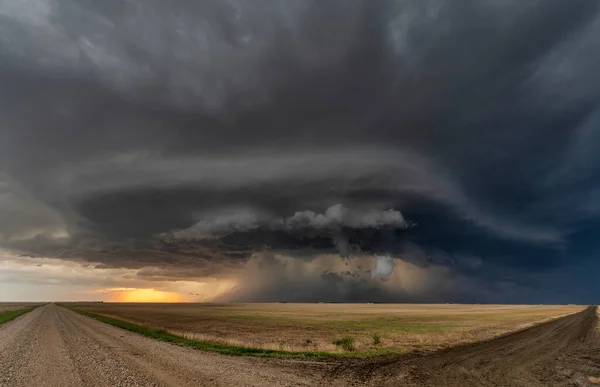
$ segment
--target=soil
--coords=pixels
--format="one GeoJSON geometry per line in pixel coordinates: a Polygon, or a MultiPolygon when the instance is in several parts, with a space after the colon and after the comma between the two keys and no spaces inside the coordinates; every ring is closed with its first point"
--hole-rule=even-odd
{"type": "Polygon", "coordinates": [[[341,379],[345,385],[394,386],[580,386],[593,385],[593,381],[600,380],[600,336],[596,307],[590,307],[582,312],[571,315],[491,340],[448,349],[431,354],[413,354],[383,359],[355,360],[338,366],[329,377],[338,384],[341,379]]]}

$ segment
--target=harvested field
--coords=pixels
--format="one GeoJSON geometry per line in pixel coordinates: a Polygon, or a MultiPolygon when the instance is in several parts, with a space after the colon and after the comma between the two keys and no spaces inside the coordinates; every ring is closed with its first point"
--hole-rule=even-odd
{"type": "Polygon", "coordinates": [[[0,304],[0,325],[4,324],[25,314],[31,311],[41,304],[14,303],[8,303],[4,304],[0,304]]]}
{"type": "Polygon", "coordinates": [[[41,303],[36,303],[32,302],[28,303],[20,303],[14,302],[16,303],[0,303],[0,313],[22,309],[30,307],[37,306],[41,305],[41,303]]]}
{"type": "Polygon", "coordinates": [[[172,304],[79,303],[69,304],[69,308],[89,312],[159,329],[194,340],[218,344],[299,352],[322,352],[363,354],[402,353],[417,350],[433,350],[483,340],[528,327],[536,323],[581,311],[584,307],[578,306],[496,305],[445,305],[351,304],[172,304]]]}
{"type": "Polygon", "coordinates": [[[415,386],[524,386],[592,386],[600,375],[600,337],[598,333],[597,307],[591,307],[579,313],[574,314],[491,340],[447,349],[429,354],[412,354],[391,356],[384,360],[376,358],[358,359],[349,359],[328,375],[330,380],[341,385],[365,385],[374,387],[415,386]]]}

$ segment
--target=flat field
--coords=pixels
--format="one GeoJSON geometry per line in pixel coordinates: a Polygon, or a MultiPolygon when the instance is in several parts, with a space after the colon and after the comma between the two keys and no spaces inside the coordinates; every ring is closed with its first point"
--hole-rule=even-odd
{"type": "Polygon", "coordinates": [[[2,313],[17,310],[35,306],[39,306],[43,303],[28,302],[30,303],[8,302],[4,303],[0,302],[0,313],[2,313]]]}
{"type": "Polygon", "coordinates": [[[157,304],[135,303],[71,303],[69,308],[106,316],[158,329],[193,340],[219,344],[256,348],[303,352],[310,351],[338,353],[342,352],[365,353],[405,352],[417,349],[424,350],[437,349],[487,339],[510,332],[522,329],[541,322],[583,310],[584,306],[502,305],[467,305],[449,304],[437,305],[397,304],[221,304],[157,304]]]}
{"type": "Polygon", "coordinates": [[[31,311],[35,306],[40,306],[42,303],[0,303],[0,325],[1,325],[31,311]]]}

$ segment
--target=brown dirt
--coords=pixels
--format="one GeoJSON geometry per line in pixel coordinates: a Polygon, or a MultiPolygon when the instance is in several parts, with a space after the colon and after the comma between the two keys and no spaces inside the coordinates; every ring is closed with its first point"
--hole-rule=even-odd
{"type": "Polygon", "coordinates": [[[413,354],[394,358],[352,361],[339,366],[330,376],[332,381],[344,380],[346,385],[391,386],[582,386],[593,385],[600,375],[600,333],[597,328],[598,320],[595,307],[590,307],[585,311],[485,342],[457,347],[427,355],[413,354]]]}

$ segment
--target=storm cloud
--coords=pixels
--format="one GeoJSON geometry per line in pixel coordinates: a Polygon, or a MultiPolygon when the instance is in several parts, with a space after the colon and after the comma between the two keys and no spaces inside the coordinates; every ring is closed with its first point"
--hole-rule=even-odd
{"type": "Polygon", "coordinates": [[[596,75],[600,52],[600,5],[596,0],[546,1],[488,0],[329,0],[187,1],[135,0],[84,2],[72,0],[0,1],[0,247],[19,254],[82,262],[104,268],[137,270],[140,278],[167,280],[236,277],[240,284],[228,298],[267,301],[275,293],[300,302],[330,291],[334,300],[547,302],[585,302],[600,292],[591,273],[597,273],[600,224],[600,77],[596,75]],[[426,290],[402,287],[416,271],[426,290]]]}

